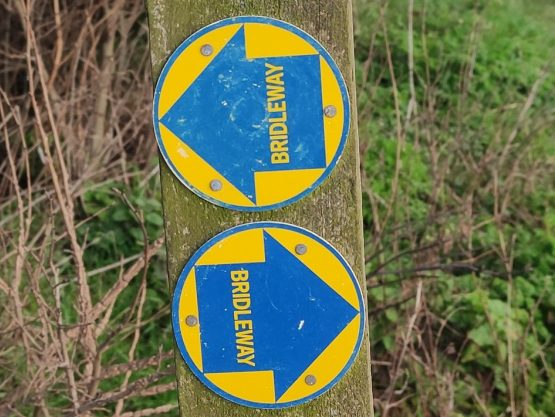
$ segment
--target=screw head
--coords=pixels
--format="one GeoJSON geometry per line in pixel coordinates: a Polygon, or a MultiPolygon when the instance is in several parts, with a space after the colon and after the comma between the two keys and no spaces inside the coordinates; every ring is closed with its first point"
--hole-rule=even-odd
{"type": "Polygon", "coordinates": [[[212,45],[208,44],[204,44],[206,45],[202,45],[200,51],[203,56],[209,56],[213,53],[213,49],[212,45]]]}
{"type": "Polygon", "coordinates": [[[221,181],[216,179],[215,179],[210,182],[210,189],[213,191],[219,191],[222,189],[223,185],[221,181]]]}
{"type": "Polygon", "coordinates": [[[198,320],[196,316],[192,315],[188,315],[185,320],[185,324],[186,322],[187,326],[192,327],[196,326],[198,324],[198,320]]]}
{"type": "Polygon", "coordinates": [[[310,386],[315,385],[317,381],[315,376],[310,374],[305,377],[305,383],[310,386]]]}
{"type": "Polygon", "coordinates": [[[296,254],[300,255],[304,255],[307,251],[308,249],[306,245],[304,244],[298,244],[295,246],[295,250],[296,254]]]}
{"type": "Polygon", "coordinates": [[[335,117],[337,113],[337,110],[335,106],[333,105],[329,105],[324,108],[324,115],[329,118],[335,117]]]}

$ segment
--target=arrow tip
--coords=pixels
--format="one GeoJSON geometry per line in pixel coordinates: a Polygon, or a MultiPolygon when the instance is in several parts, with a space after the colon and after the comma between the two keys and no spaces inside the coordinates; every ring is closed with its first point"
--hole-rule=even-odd
{"type": "Polygon", "coordinates": [[[266,260],[266,266],[273,272],[268,278],[268,297],[277,309],[269,310],[268,314],[275,314],[273,333],[274,340],[272,348],[275,390],[276,399],[279,399],[313,362],[334,340],[359,312],[355,309],[321,279],[300,260],[267,232],[264,232],[266,260]]]}

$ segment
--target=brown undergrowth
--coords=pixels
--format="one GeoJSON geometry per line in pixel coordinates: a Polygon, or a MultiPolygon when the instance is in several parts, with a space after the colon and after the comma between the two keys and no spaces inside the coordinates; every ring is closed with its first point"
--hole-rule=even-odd
{"type": "Polygon", "coordinates": [[[142,179],[157,173],[145,171],[155,151],[150,125],[150,68],[148,64],[147,31],[142,1],[27,1],[9,0],[0,4],[0,128],[2,140],[0,164],[0,248],[0,415],[89,415],[104,411],[120,416],[145,416],[175,409],[175,403],[149,408],[125,408],[129,398],[154,396],[173,389],[172,374],[171,351],[160,350],[157,354],[144,357],[138,355],[141,332],[148,318],[143,316],[148,284],[146,265],[163,245],[163,238],[148,235],[142,211],[120,193],[143,236],[143,250],[125,259],[103,266],[102,271],[94,271],[86,264],[92,243],[82,231],[91,219],[82,208],[83,195],[109,181],[129,184],[138,173],[142,179]],[[123,314],[114,314],[118,300],[132,285],[135,292],[123,314]],[[121,357],[113,357],[110,348],[119,343],[126,347],[121,357]],[[98,281],[110,270],[117,278],[101,286],[98,281]]]}
{"type": "MultiPolygon", "coordinates": [[[[523,17],[536,1],[508,10],[517,0],[489,2],[478,0],[357,0],[356,46],[367,271],[374,394],[377,416],[549,416],[555,408],[554,332],[555,200],[553,132],[555,128],[553,67],[545,64],[552,44],[547,33],[531,36],[541,25],[523,17]]],[[[151,86],[146,19],[142,0],[5,0],[0,3],[0,373],[0,416],[114,415],[132,417],[170,413],[176,408],[167,292],[162,257],[161,220],[152,214],[158,207],[156,149],[151,127],[151,86]]]]}

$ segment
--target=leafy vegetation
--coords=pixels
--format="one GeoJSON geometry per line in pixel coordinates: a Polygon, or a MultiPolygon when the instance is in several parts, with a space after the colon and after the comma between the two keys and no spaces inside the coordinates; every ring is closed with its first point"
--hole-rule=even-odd
{"type": "MultiPolygon", "coordinates": [[[[364,216],[375,405],[377,416],[510,416],[549,417],[555,413],[555,142],[555,29],[555,6],[550,0],[356,0],[355,50],[363,182],[364,216]]],[[[0,10],[5,17],[0,23],[6,46],[0,53],[12,63],[0,71],[0,128],[4,138],[1,162],[6,173],[0,180],[0,302],[4,307],[0,313],[0,414],[57,415],[69,410],[93,410],[95,415],[132,416],[135,411],[158,414],[176,409],[171,360],[172,341],[165,264],[161,247],[162,223],[156,155],[149,118],[150,87],[145,19],[142,1],[60,4],[63,23],[58,33],[52,8],[37,2],[30,14],[35,42],[22,27],[25,11],[10,0],[0,10]],[[95,325],[81,325],[88,290],[95,325]],[[99,136],[110,142],[104,151],[95,138],[99,136]],[[42,74],[34,62],[41,61],[50,74],[42,74]],[[27,56],[26,42],[32,42],[34,56],[27,56]],[[95,338],[91,346],[85,335],[91,328],[95,338]],[[71,82],[77,71],[80,82],[71,82]]]]}
{"type": "Polygon", "coordinates": [[[550,18],[555,11],[550,3],[507,1],[414,1],[412,14],[408,14],[411,2],[399,0],[386,3],[358,1],[357,40],[360,130],[366,174],[364,215],[367,239],[369,295],[375,393],[378,415],[550,416],[555,409],[554,278],[555,249],[552,234],[555,201],[553,167],[555,160],[554,142],[555,78],[551,69],[555,55],[555,35],[550,18]]]}

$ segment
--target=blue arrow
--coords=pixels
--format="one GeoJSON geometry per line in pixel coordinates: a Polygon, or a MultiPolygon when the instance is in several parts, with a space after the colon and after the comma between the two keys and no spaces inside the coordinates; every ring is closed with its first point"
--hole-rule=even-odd
{"type": "Polygon", "coordinates": [[[274,370],[274,379],[276,402],[282,395],[358,313],[354,308],[271,236],[264,231],[265,262],[257,263],[195,266],[202,348],[203,373],[274,370]],[[233,316],[238,307],[233,305],[233,274],[244,272],[248,271],[248,283],[249,313],[243,313],[238,317],[233,316]],[[249,357],[250,351],[239,362],[239,352],[245,353],[244,349],[238,350],[237,327],[241,331],[250,328],[247,334],[252,336],[252,344],[246,347],[252,349],[254,355],[246,364],[245,359],[249,357]],[[244,322],[237,326],[237,319],[252,322],[250,324],[244,322]]]}
{"type": "Polygon", "coordinates": [[[325,168],[326,162],[323,121],[320,63],[320,55],[248,59],[246,55],[245,30],[243,26],[160,120],[163,124],[250,199],[256,203],[254,172],[325,168]],[[289,163],[272,163],[269,129],[276,117],[283,114],[268,111],[267,74],[268,68],[266,64],[283,68],[282,77],[286,107],[287,145],[289,157],[289,163]]]}

